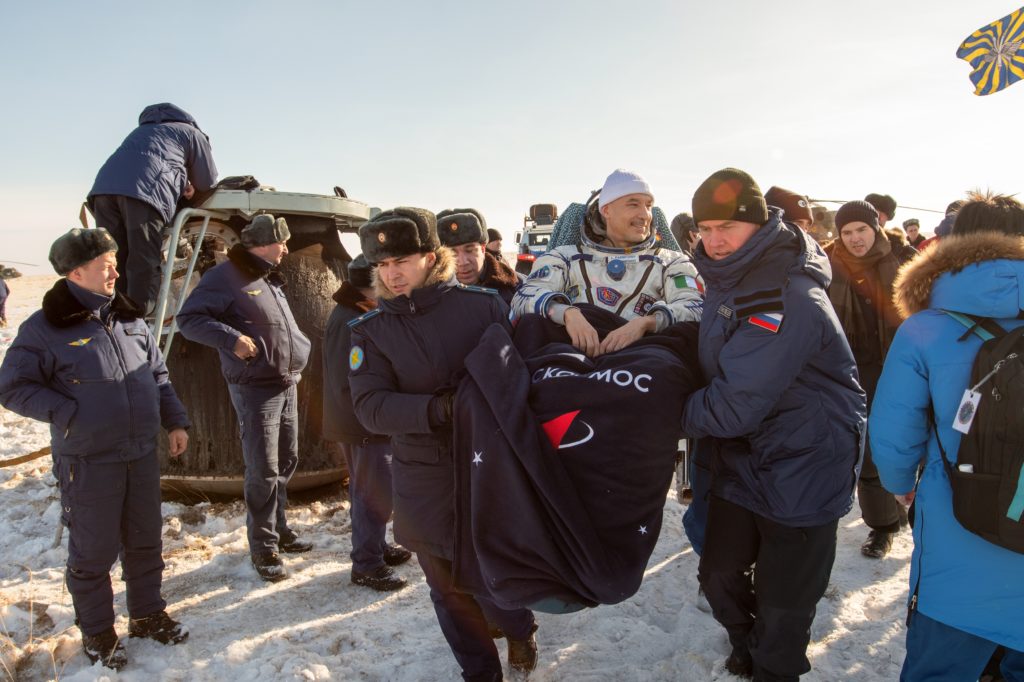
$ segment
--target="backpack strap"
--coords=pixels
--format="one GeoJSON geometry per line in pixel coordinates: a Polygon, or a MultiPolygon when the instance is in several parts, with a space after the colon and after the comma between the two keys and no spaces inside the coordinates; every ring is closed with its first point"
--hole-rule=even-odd
{"type": "Polygon", "coordinates": [[[957,321],[965,327],[967,331],[961,339],[963,340],[972,333],[976,335],[984,341],[987,341],[993,338],[1004,335],[1007,331],[992,319],[943,309],[942,311],[957,321]]]}

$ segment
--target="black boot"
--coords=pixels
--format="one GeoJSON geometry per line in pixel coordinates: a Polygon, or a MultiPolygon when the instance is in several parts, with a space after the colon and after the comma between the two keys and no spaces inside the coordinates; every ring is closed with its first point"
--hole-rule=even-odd
{"type": "Polygon", "coordinates": [[[308,541],[301,540],[296,533],[288,530],[280,534],[278,546],[279,550],[284,553],[294,554],[307,552],[313,549],[313,544],[308,541]]]}
{"type": "Polygon", "coordinates": [[[397,566],[405,563],[410,560],[412,556],[412,552],[401,546],[386,544],[383,551],[383,561],[389,566],[397,566]]]}
{"type": "Polygon", "coordinates": [[[125,667],[128,661],[126,651],[112,626],[108,630],[96,635],[82,635],[83,649],[89,660],[93,663],[100,661],[103,666],[113,670],[118,671],[125,667]]]}
{"type": "Polygon", "coordinates": [[[165,610],[146,617],[129,619],[129,637],[148,638],[164,644],[178,644],[188,639],[189,632],[187,627],[169,617],[165,610]]]}
{"type": "Polygon", "coordinates": [[[371,572],[363,573],[352,570],[351,574],[351,582],[356,585],[365,586],[380,592],[387,592],[399,590],[407,586],[407,581],[403,578],[397,575],[391,567],[387,566],[382,566],[371,572]]]}
{"type": "Polygon", "coordinates": [[[753,674],[753,662],[749,650],[745,647],[734,647],[728,658],[725,660],[725,667],[728,672],[734,675],[745,678],[751,678],[753,674]]]}
{"type": "Polygon", "coordinates": [[[538,627],[536,623],[532,626],[528,639],[522,640],[515,640],[509,637],[507,638],[508,646],[508,664],[511,671],[519,673],[528,673],[535,669],[538,657],[538,653],[535,633],[538,627]]]}
{"type": "Polygon", "coordinates": [[[289,576],[278,554],[274,552],[265,552],[252,555],[252,563],[256,571],[263,580],[270,582],[277,582],[285,579],[289,576]]]}
{"type": "Polygon", "coordinates": [[[875,530],[871,530],[867,539],[861,547],[861,551],[864,556],[871,558],[882,558],[890,551],[893,541],[893,533],[885,531],[875,530]]]}

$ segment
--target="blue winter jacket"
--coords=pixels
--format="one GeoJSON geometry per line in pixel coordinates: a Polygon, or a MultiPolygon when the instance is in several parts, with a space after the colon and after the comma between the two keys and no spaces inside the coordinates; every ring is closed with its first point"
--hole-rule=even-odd
{"type": "Polygon", "coordinates": [[[379,309],[352,322],[352,348],[349,356],[351,372],[349,379],[357,418],[370,432],[392,436],[395,540],[414,551],[452,559],[454,536],[454,473],[451,428],[435,423],[434,396],[445,391],[454,391],[465,360],[491,324],[500,323],[509,331],[508,307],[494,290],[467,288],[454,282],[455,265],[449,249],[438,249],[438,262],[424,286],[396,298],[378,284],[379,309]]]}
{"type": "Polygon", "coordinates": [[[113,195],[132,197],[153,206],[167,222],[171,221],[187,182],[191,182],[197,192],[208,192],[216,184],[218,172],[214,162],[208,138],[191,115],[173,104],[163,103],[147,106],[140,115],[138,127],[130,133],[100,169],[88,196],[113,195]]]}
{"type": "Polygon", "coordinates": [[[56,456],[83,457],[95,462],[131,461],[153,453],[161,425],[168,430],[190,426],[186,411],[174,392],[160,351],[138,309],[118,292],[107,310],[89,309],[79,300],[91,296],[108,301],[106,297],[74,292],[66,279],[60,279],[44,296],[42,309],[29,317],[22,325],[0,368],[0,404],[18,414],[50,424],[52,455],[56,456]]]}
{"type": "Polygon", "coordinates": [[[870,434],[873,458],[884,486],[896,495],[913,491],[919,464],[925,465],[916,494],[913,554],[910,579],[910,596],[917,595],[917,609],[936,621],[1024,652],[1024,555],[999,547],[964,529],[953,516],[951,488],[929,420],[929,412],[934,409],[939,436],[949,458],[955,459],[961,435],[951,428],[982,340],[973,334],[965,335],[965,328],[941,309],[993,318],[1007,331],[1024,323],[1024,238],[982,232],[974,235],[945,237],[903,270],[897,283],[897,303],[904,315],[910,315],[902,324],[889,351],[871,409],[870,434]]]}
{"type": "Polygon", "coordinates": [[[690,396],[684,408],[682,426],[687,436],[705,439],[698,449],[711,454],[712,490],[718,496],[782,524],[797,527],[823,525],[849,512],[861,457],[866,410],[852,353],[825,290],[832,278],[829,263],[818,245],[800,229],[780,221],[774,207],[771,218],[737,251],[721,261],[712,260],[700,244],[694,260],[706,283],[704,313],[700,328],[699,357],[708,385],[690,396]]]}
{"type": "Polygon", "coordinates": [[[222,373],[229,384],[289,385],[298,383],[309,358],[312,344],[296,323],[283,291],[284,280],[270,263],[252,254],[240,245],[236,245],[228,252],[229,260],[216,266],[204,274],[195,290],[189,295],[176,319],[181,332],[187,339],[218,349],[220,354],[222,373]],[[257,357],[244,361],[234,354],[234,346],[242,334],[252,338],[259,350],[257,357]]]}

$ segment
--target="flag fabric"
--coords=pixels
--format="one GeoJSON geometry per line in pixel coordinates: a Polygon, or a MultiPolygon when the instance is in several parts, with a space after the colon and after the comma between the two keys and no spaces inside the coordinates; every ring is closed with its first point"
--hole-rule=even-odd
{"type": "Polygon", "coordinates": [[[964,40],[957,51],[957,57],[970,63],[973,68],[970,78],[976,87],[974,95],[988,95],[1003,89],[1024,77],[1024,6],[1005,17],[975,31],[964,40]]]}

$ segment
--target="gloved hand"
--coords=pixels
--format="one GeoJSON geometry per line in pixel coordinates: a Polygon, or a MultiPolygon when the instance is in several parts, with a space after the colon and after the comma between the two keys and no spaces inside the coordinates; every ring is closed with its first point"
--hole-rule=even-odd
{"type": "Polygon", "coordinates": [[[451,426],[454,401],[454,392],[449,391],[433,396],[428,405],[428,420],[432,429],[439,429],[451,426]]]}

